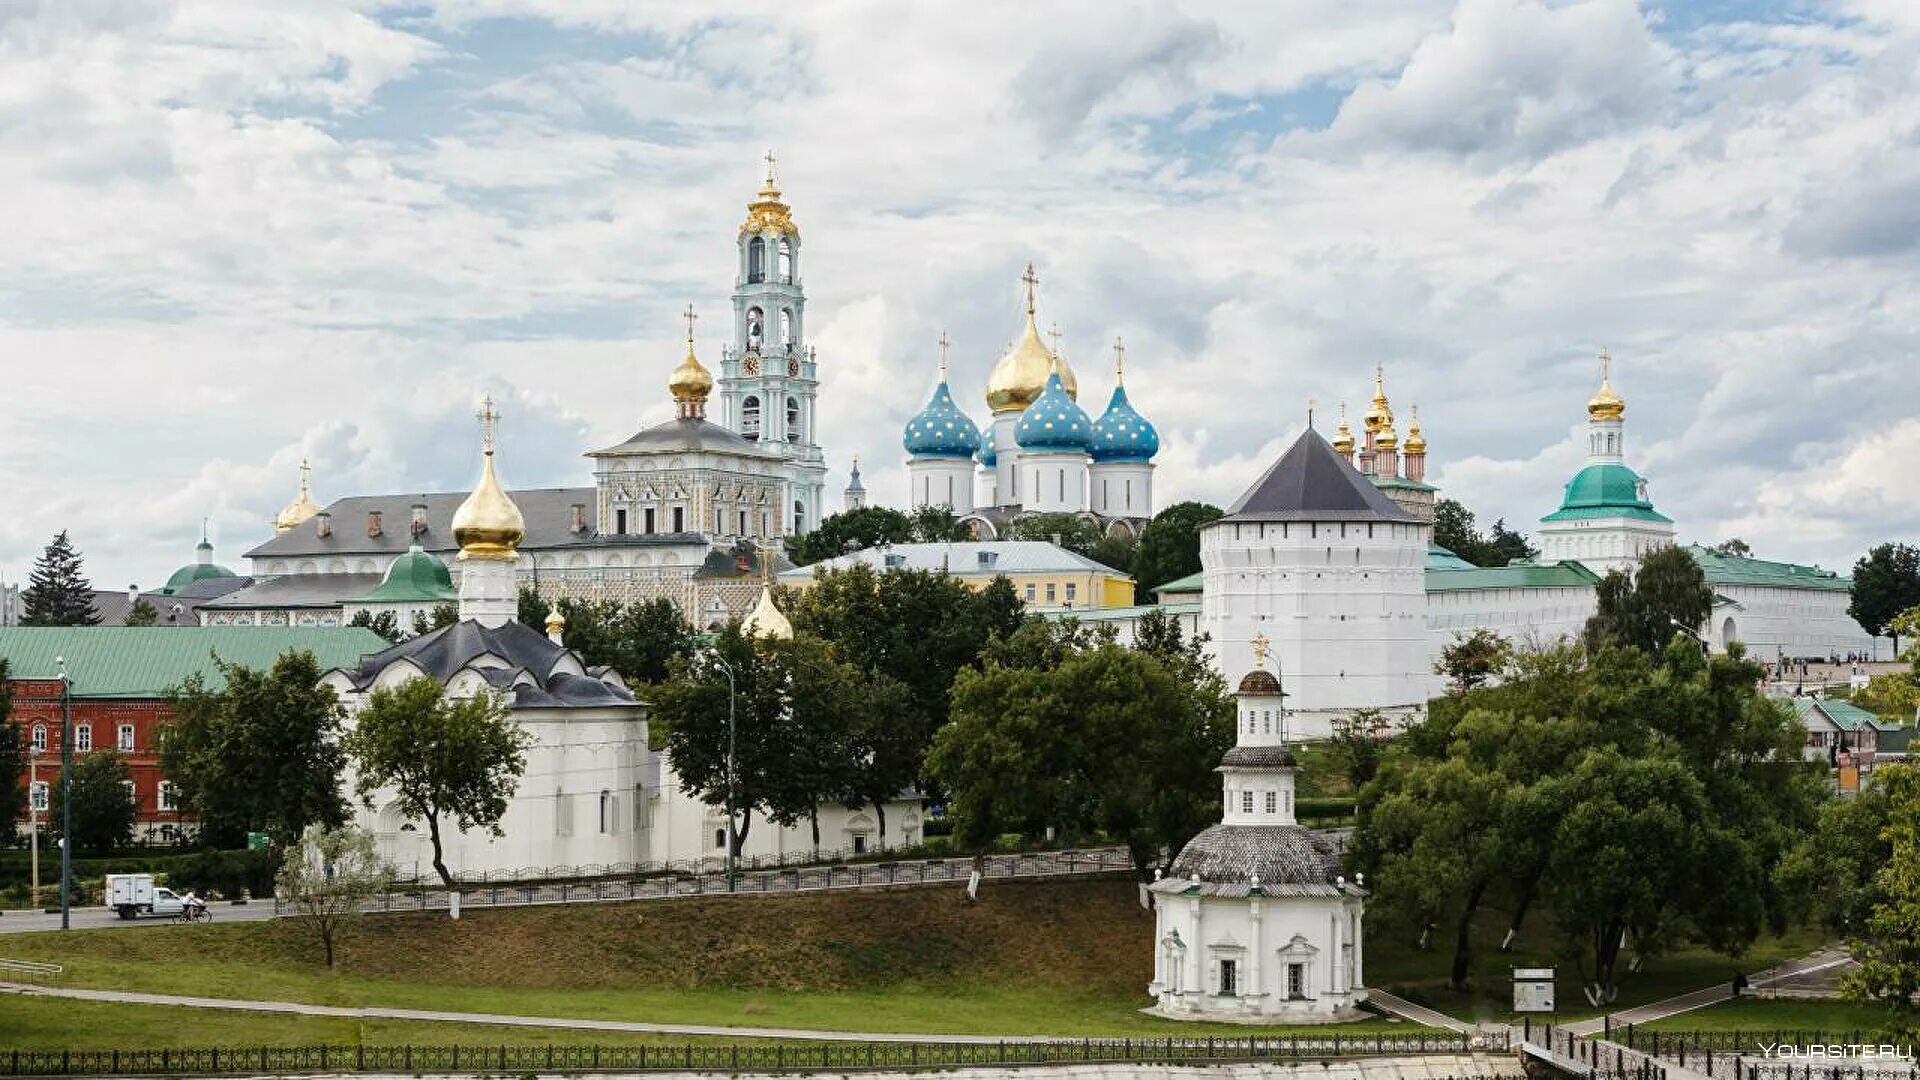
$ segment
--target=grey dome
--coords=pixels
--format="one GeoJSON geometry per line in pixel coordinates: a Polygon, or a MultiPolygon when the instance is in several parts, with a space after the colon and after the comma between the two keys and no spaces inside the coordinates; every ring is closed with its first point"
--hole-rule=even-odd
{"type": "Polygon", "coordinates": [[[1281,746],[1261,747],[1245,747],[1237,746],[1226,751],[1221,760],[1221,767],[1260,768],[1298,768],[1297,760],[1288,747],[1281,746]]]}
{"type": "Polygon", "coordinates": [[[1190,886],[1195,875],[1203,885],[1239,886],[1243,891],[1257,875],[1263,893],[1300,895],[1338,895],[1354,888],[1335,885],[1343,873],[1338,839],[1332,834],[1296,826],[1253,826],[1217,824],[1196,835],[1176,857],[1168,877],[1155,885],[1174,892],[1190,886]]]}

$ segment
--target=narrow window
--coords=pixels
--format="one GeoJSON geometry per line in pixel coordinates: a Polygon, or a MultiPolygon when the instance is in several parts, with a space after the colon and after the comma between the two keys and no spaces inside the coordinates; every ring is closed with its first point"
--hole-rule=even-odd
{"type": "Polygon", "coordinates": [[[627,510],[623,508],[615,510],[615,532],[619,535],[623,535],[627,533],[627,510]]]}
{"type": "Polygon", "coordinates": [[[1254,793],[1250,790],[1246,790],[1241,793],[1241,809],[1242,813],[1249,814],[1253,813],[1254,807],[1254,793]]]}
{"type": "Polygon", "coordinates": [[[87,724],[76,725],[73,730],[74,736],[74,752],[89,752],[92,748],[91,726],[87,724]]]}
{"type": "Polygon", "coordinates": [[[45,781],[37,781],[33,783],[30,797],[32,808],[38,812],[47,812],[49,805],[48,797],[49,791],[49,783],[45,781]]]}
{"type": "Polygon", "coordinates": [[[790,285],[793,281],[793,258],[792,247],[789,239],[784,238],[779,241],[778,250],[778,270],[780,281],[790,285]]]}
{"type": "Polygon", "coordinates": [[[743,400],[741,408],[741,435],[751,441],[756,441],[760,438],[761,424],[761,402],[757,396],[748,396],[743,400]]]}
{"type": "Polygon", "coordinates": [[[679,533],[684,531],[684,508],[676,506],[672,508],[673,532],[679,533]]]}
{"type": "Polygon", "coordinates": [[[784,351],[791,352],[793,345],[793,315],[791,310],[783,308],[780,313],[780,343],[784,351]]]}
{"type": "Polygon", "coordinates": [[[748,532],[748,512],[744,510],[739,512],[739,535],[745,536],[748,532]]]}
{"type": "Polygon", "coordinates": [[[726,849],[726,830],[724,829],[717,829],[715,833],[714,847],[718,849],[726,849]]]}
{"type": "Polygon", "coordinates": [[[1229,959],[1223,959],[1220,963],[1220,996],[1238,996],[1237,985],[1237,961],[1229,959]]]}
{"type": "Polygon", "coordinates": [[[854,854],[863,854],[866,850],[866,836],[863,834],[856,834],[852,837],[853,847],[854,854]]]}
{"type": "Polygon", "coordinates": [[[1287,996],[1291,999],[1298,999],[1304,997],[1304,985],[1305,981],[1304,964],[1298,963],[1289,963],[1287,967],[1287,996]]]}
{"type": "Polygon", "coordinates": [[[43,725],[36,725],[32,731],[31,740],[32,750],[44,753],[48,750],[48,729],[43,725]]]}
{"type": "Polygon", "coordinates": [[[655,533],[656,517],[656,512],[654,508],[646,508],[643,512],[643,532],[650,535],[655,533]]]}
{"type": "Polygon", "coordinates": [[[1264,812],[1270,815],[1278,812],[1278,792],[1270,790],[1265,792],[1264,803],[1264,812]]]}
{"type": "Polygon", "coordinates": [[[1065,586],[1065,600],[1070,604],[1074,602],[1076,598],[1076,591],[1077,587],[1076,583],[1067,583],[1065,586]]]}
{"type": "Polygon", "coordinates": [[[633,826],[636,831],[644,830],[647,826],[647,806],[644,785],[636,783],[633,789],[633,826]]]}
{"type": "Polygon", "coordinates": [[[1027,603],[1031,603],[1035,601],[1036,597],[1036,586],[1032,583],[1027,583],[1024,588],[1024,598],[1027,603]]]}
{"type": "Polygon", "coordinates": [[[763,282],[765,274],[765,242],[763,238],[754,237],[749,244],[748,273],[748,281],[754,283],[763,282]]]}
{"type": "Polygon", "coordinates": [[[120,724],[117,731],[117,747],[122,752],[131,752],[135,750],[135,729],[133,724],[120,724]]]}
{"type": "Polygon", "coordinates": [[[804,531],[804,507],[801,502],[796,501],[793,508],[793,521],[792,526],[793,532],[797,534],[804,531]]]}
{"type": "Polygon", "coordinates": [[[758,307],[753,307],[748,310],[746,320],[746,329],[747,347],[751,350],[759,350],[763,342],[764,328],[764,318],[762,310],[758,307]]]}
{"type": "Polygon", "coordinates": [[[786,401],[787,442],[800,442],[802,437],[800,414],[800,406],[795,398],[789,397],[786,401]]]}
{"type": "Polygon", "coordinates": [[[127,803],[137,806],[137,793],[134,781],[128,780],[120,783],[124,798],[127,803]]]}
{"type": "Polygon", "coordinates": [[[1056,591],[1056,585],[1050,582],[1045,585],[1046,599],[1047,605],[1053,605],[1057,602],[1056,591]]]}
{"type": "Polygon", "coordinates": [[[175,811],[178,805],[177,800],[177,789],[172,782],[163,780],[158,784],[157,801],[157,808],[161,811],[175,811]]]}

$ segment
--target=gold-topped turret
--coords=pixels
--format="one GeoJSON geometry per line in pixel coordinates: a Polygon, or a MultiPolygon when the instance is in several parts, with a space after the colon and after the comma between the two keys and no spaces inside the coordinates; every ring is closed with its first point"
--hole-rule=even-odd
{"type": "Polygon", "coordinates": [[[308,459],[303,458],[300,467],[300,479],[298,497],[276,516],[274,526],[276,533],[285,533],[297,528],[321,512],[322,508],[313,502],[310,496],[310,480],[311,468],[308,459]]]}
{"type": "Polygon", "coordinates": [[[993,411],[1023,410],[1041,395],[1057,360],[1064,387],[1069,396],[1077,399],[1077,381],[1070,367],[1058,358],[1057,353],[1042,342],[1036,319],[1035,289],[1038,279],[1030,262],[1022,279],[1026,286],[1026,324],[1021,338],[993,369],[987,384],[986,400],[993,411]]]}
{"type": "Polygon", "coordinates": [[[774,172],[775,154],[770,148],[765,157],[767,168],[764,182],[755,200],[748,204],[749,214],[739,229],[743,233],[773,232],[797,237],[797,227],[791,219],[791,208],[782,201],[782,194],[777,185],[774,172]]]}
{"type": "Polygon", "coordinates": [[[714,386],[713,376],[696,357],[694,347],[694,324],[698,317],[690,304],[683,316],[688,321],[686,355],[670,376],[668,387],[677,405],[677,413],[682,419],[704,417],[705,404],[714,386]]]}
{"type": "Polygon", "coordinates": [[[1377,449],[1392,451],[1398,446],[1398,437],[1394,427],[1391,415],[1389,415],[1374,437],[1374,445],[1377,449]]]}
{"type": "Polygon", "coordinates": [[[525,534],[525,523],[521,512],[498,482],[494,469],[495,425],[499,416],[488,396],[478,417],[483,427],[483,469],[478,485],[453,515],[452,526],[455,540],[460,546],[459,559],[517,560],[517,548],[525,534]]]}
{"type": "Polygon", "coordinates": [[[1345,402],[1340,402],[1340,417],[1335,436],[1331,444],[1333,449],[1338,453],[1344,456],[1352,454],[1355,447],[1355,439],[1347,418],[1345,402]]]}
{"type": "Polygon", "coordinates": [[[759,553],[762,576],[762,588],[757,604],[741,622],[741,634],[747,638],[764,637],[771,639],[790,640],[794,634],[792,624],[775,604],[772,592],[772,550],[764,547],[759,553]]]}
{"type": "Polygon", "coordinates": [[[1602,383],[1598,391],[1589,400],[1587,408],[1591,418],[1595,420],[1619,420],[1623,415],[1626,404],[1612,389],[1610,383],[1611,356],[1603,349],[1599,356],[1602,368],[1602,383]]]}
{"type": "Polygon", "coordinates": [[[1404,447],[1405,452],[1410,455],[1417,454],[1424,454],[1428,448],[1419,424],[1417,405],[1411,408],[1408,434],[1404,447]]]}
{"type": "Polygon", "coordinates": [[[1363,415],[1363,424],[1367,432],[1376,434],[1391,425],[1392,415],[1384,387],[1384,367],[1377,364],[1375,393],[1368,410],[1363,415]]]}

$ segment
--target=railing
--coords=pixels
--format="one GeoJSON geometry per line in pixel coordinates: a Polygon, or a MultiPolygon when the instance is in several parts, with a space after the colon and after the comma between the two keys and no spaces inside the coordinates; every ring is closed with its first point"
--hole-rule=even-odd
{"type": "Polygon", "coordinates": [[[1910,1044],[1882,1043],[1873,1032],[1856,1029],[1849,1031],[1793,1029],[1703,1030],[1640,1030],[1631,1024],[1615,1032],[1628,1046],[1708,1077],[1730,1080],[1885,1080],[1920,1077],[1910,1044]]]}
{"type": "MultiPolygon", "coordinates": [[[[645,877],[629,876],[516,884],[500,883],[457,886],[463,908],[648,900],[729,894],[725,873],[711,871],[697,874],[663,874],[645,877]]],[[[778,870],[747,871],[738,874],[734,894],[766,895],[967,881],[975,865],[970,857],[818,866],[778,870]]],[[[982,860],[986,880],[1133,872],[1131,858],[1117,849],[991,855],[982,860]]],[[[451,908],[450,891],[436,887],[391,892],[370,898],[361,910],[369,912],[437,911],[451,908]]],[[[297,914],[283,898],[275,898],[275,916],[297,914]]]]}
{"type": "Polygon", "coordinates": [[[1596,1036],[1582,1036],[1568,1030],[1550,1025],[1535,1025],[1529,1020],[1523,1029],[1523,1038],[1528,1048],[1537,1052],[1544,1051],[1556,1068],[1588,1077],[1603,1077],[1615,1080],[1668,1080],[1668,1070],[1651,1055],[1596,1036]]]}
{"type": "MultiPolygon", "coordinates": [[[[501,1073],[611,1071],[823,1071],[1025,1066],[1095,1062],[1170,1064],[1204,1062],[1319,1059],[1421,1054],[1462,1054],[1474,1050],[1469,1037],[1447,1033],[1415,1034],[1135,1039],[1007,1040],[997,1042],[900,1042],[774,1043],[632,1046],[341,1045],[138,1050],[0,1050],[0,1076],[220,1074],[277,1074],[310,1072],[501,1073]]],[[[1494,1080],[1463,1076],[1433,1080],[1494,1080]]]]}
{"type": "Polygon", "coordinates": [[[35,979],[55,980],[62,976],[64,972],[63,966],[56,964],[32,961],[0,959],[0,976],[5,976],[16,981],[35,979]]]}
{"type": "MultiPolygon", "coordinates": [[[[664,862],[642,861],[601,864],[561,864],[455,874],[456,885],[641,877],[673,874],[688,875],[718,872],[724,868],[724,856],[713,855],[664,862]]],[[[827,864],[874,863],[925,859],[946,860],[970,860],[973,852],[934,855],[922,845],[901,848],[856,850],[852,848],[811,849],[774,854],[741,855],[736,866],[740,871],[822,866],[827,864]]],[[[1126,856],[1126,849],[1117,847],[1044,849],[1032,848],[989,854],[987,858],[1044,854],[1076,854],[1093,857],[1126,856]]],[[[406,882],[438,887],[438,878],[423,876],[406,882]]]]}

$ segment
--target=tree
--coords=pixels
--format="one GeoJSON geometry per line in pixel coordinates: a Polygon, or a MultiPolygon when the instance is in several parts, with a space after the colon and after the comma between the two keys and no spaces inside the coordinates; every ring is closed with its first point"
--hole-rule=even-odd
{"type": "MultiPolygon", "coordinates": [[[[1873,548],[1854,565],[1849,613],[1870,635],[1877,637],[1889,632],[1894,617],[1906,610],[1920,605],[1920,547],[1897,543],[1883,543],[1873,548]]],[[[1897,637],[1893,644],[1898,653],[1897,637]]]]}
{"type": "Polygon", "coordinates": [[[452,601],[445,601],[434,605],[430,612],[416,611],[411,624],[412,636],[420,636],[459,622],[458,605],[452,601]]]}
{"type": "Polygon", "coordinates": [[[1488,567],[1504,566],[1516,560],[1532,559],[1538,555],[1538,550],[1528,542],[1524,534],[1507,529],[1503,519],[1497,520],[1489,534],[1483,536],[1477,529],[1475,515],[1457,500],[1443,498],[1436,501],[1433,543],[1477,566],[1488,567]]]}
{"type": "Polygon", "coordinates": [[[1450,692],[1465,693],[1482,685],[1501,671],[1511,659],[1512,645],[1503,637],[1490,629],[1481,628],[1468,633],[1456,633],[1452,642],[1443,648],[1439,660],[1435,662],[1434,672],[1447,677],[1450,692]]]}
{"type": "Polygon", "coordinates": [[[1159,512],[1143,528],[1137,553],[1131,569],[1136,582],[1136,598],[1143,603],[1159,586],[1200,571],[1199,532],[1202,526],[1223,516],[1221,509],[1204,503],[1188,501],[1175,504],[1159,512]]]}
{"type": "Polygon", "coordinates": [[[1713,546],[1708,549],[1725,556],[1744,558],[1752,556],[1752,549],[1742,538],[1734,537],[1713,546]]]}
{"type": "Polygon", "coordinates": [[[346,739],[346,748],[357,768],[356,790],[370,809],[375,795],[391,789],[395,806],[406,819],[425,821],[432,847],[432,865],[446,886],[454,884],[443,855],[442,825],[450,823],[461,832],[478,829],[497,837],[504,835],[499,824],[523,773],[534,737],[512,720],[502,700],[487,688],[465,699],[447,699],[443,685],[431,678],[420,676],[395,687],[376,688],[346,739]]]}
{"type": "Polygon", "coordinates": [[[810,531],[795,542],[791,551],[794,563],[805,565],[841,556],[850,552],[887,544],[909,543],[915,539],[915,522],[899,510],[878,506],[865,506],[825,517],[810,531]]]}
{"type": "Polygon", "coordinates": [[[349,809],[340,792],[345,759],[340,740],[343,711],[332,689],[320,683],[321,674],[312,653],[288,651],[266,671],[216,661],[224,685],[214,691],[197,672],[167,695],[175,720],[164,728],[160,743],[162,769],[176,785],[181,803],[200,818],[202,840],[214,846],[239,846],[249,831],[265,831],[276,850],[293,843],[311,823],[331,827],[345,823],[349,809]]]}
{"type": "Polygon", "coordinates": [[[1506,529],[1503,519],[1497,519],[1482,549],[1487,566],[1505,566],[1517,561],[1531,560],[1539,554],[1538,549],[1528,541],[1523,533],[1506,529]]]}
{"type": "Polygon", "coordinates": [[[369,629],[390,643],[398,643],[406,636],[400,627],[395,613],[390,610],[381,611],[377,615],[362,607],[347,624],[352,627],[369,629]]]}
{"type": "Polygon", "coordinates": [[[82,557],[73,547],[66,531],[62,530],[48,544],[30,572],[28,586],[23,592],[23,626],[95,626],[102,621],[93,603],[91,586],[82,569],[82,557]]]}
{"type": "Polygon", "coordinates": [[[1713,593],[1698,562],[1685,548],[1670,545],[1644,555],[1631,578],[1622,570],[1613,570],[1596,586],[1597,610],[1586,625],[1584,636],[1590,652],[1610,644],[1631,646],[1653,655],[1661,650],[1678,629],[1692,634],[1705,625],[1711,613],[1713,593]]]}
{"type": "Polygon", "coordinates": [[[1091,558],[1103,538],[1105,533],[1095,519],[1074,513],[1037,513],[1016,517],[1006,528],[1005,539],[1013,540],[1056,542],[1065,549],[1091,558]]]}
{"type": "Polygon", "coordinates": [[[910,534],[912,542],[926,543],[960,541],[968,538],[967,530],[959,524],[949,507],[945,505],[922,505],[909,512],[910,534]]]}
{"type": "Polygon", "coordinates": [[[28,772],[28,743],[19,723],[11,718],[12,692],[7,659],[0,656],[0,844],[10,843],[16,838],[18,817],[25,803],[24,780],[28,772]]]}
{"type": "Polygon", "coordinates": [[[632,682],[652,684],[668,679],[672,659],[691,652],[694,642],[693,632],[672,600],[662,597],[627,604],[616,600],[581,600],[566,596],[552,603],[541,598],[533,589],[523,586],[519,592],[518,619],[526,626],[544,626],[549,613],[556,606],[565,621],[564,643],[579,653],[589,667],[607,666],[632,682]]]}
{"type": "MultiPolygon", "coordinates": [[[[124,761],[115,750],[101,749],[77,756],[72,766],[71,795],[72,819],[71,844],[74,850],[99,853],[125,847],[132,841],[136,818],[135,802],[130,790],[131,778],[124,761]]],[[[69,837],[64,809],[65,796],[57,794],[50,801],[50,825],[55,835],[69,837]]]]}
{"type": "Polygon", "coordinates": [[[334,967],[336,945],[340,935],[370,899],[389,890],[394,876],[391,868],[378,854],[375,838],[364,830],[343,827],[327,829],[315,824],[304,831],[296,848],[288,853],[275,880],[281,897],[295,916],[322,945],[326,967],[334,967]]]}
{"type": "Polygon", "coordinates": [[[1869,889],[1860,898],[1868,903],[1864,923],[1855,927],[1849,945],[1861,965],[1844,983],[1847,997],[1885,1005],[1888,1015],[1886,1026],[1889,1036],[1912,1039],[1920,1030],[1920,1018],[1913,1003],[1920,992],[1920,770],[1909,764],[1893,764],[1876,770],[1874,788],[1884,801],[1885,818],[1880,819],[1877,840],[1885,852],[1884,862],[1872,871],[1869,889]]]}
{"type": "Polygon", "coordinates": [[[158,618],[158,610],[150,601],[143,597],[136,600],[130,607],[123,624],[130,627],[150,627],[156,625],[158,618]]]}

